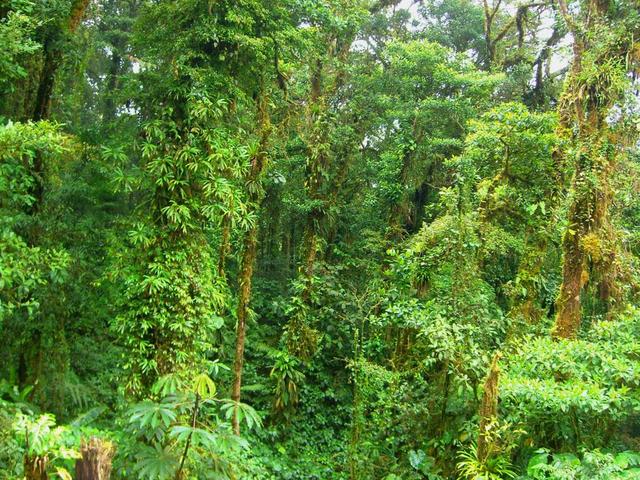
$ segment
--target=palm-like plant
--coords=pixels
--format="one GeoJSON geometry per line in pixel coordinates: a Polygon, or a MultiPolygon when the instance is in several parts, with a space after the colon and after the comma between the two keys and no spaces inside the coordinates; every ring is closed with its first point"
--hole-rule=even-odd
{"type": "Polygon", "coordinates": [[[509,459],[501,454],[490,456],[484,461],[479,460],[477,454],[477,446],[473,443],[469,448],[460,452],[459,457],[460,460],[457,465],[458,470],[462,478],[466,480],[498,480],[511,479],[516,477],[516,473],[509,459]]]}

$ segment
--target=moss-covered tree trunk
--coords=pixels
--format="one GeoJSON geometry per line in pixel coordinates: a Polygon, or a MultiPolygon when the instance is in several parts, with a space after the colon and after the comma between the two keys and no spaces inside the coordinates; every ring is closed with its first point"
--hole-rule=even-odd
{"type": "Polygon", "coordinates": [[[608,24],[609,0],[595,0],[584,5],[584,11],[577,17],[571,14],[565,0],[559,0],[560,10],[574,38],[573,63],[559,106],[560,132],[574,148],[574,171],[572,185],[572,200],[568,215],[568,227],[563,240],[563,265],[562,282],[556,304],[557,313],[553,334],[555,338],[576,338],[581,325],[583,288],[590,279],[586,262],[590,262],[592,279],[603,284],[601,290],[606,294],[605,303],[609,304],[609,293],[616,290],[611,258],[615,255],[618,248],[614,232],[610,229],[609,207],[612,195],[610,183],[616,168],[620,145],[607,122],[609,110],[621,96],[619,77],[625,77],[626,67],[613,72],[609,71],[612,64],[624,61],[628,63],[628,54],[633,48],[633,41],[628,44],[623,42],[618,49],[606,48],[598,43],[601,39],[594,33],[606,30],[608,24]]]}
{"type": "Polygon", "coordinates": [[[337,172],[333,170],[335,182],[330,192],[327,184],[332,166],[332,158],[336,154],[331,152],[332,145],[329,135],[328,115],[329,106],[326,101],[341,88],[346,78],[346,72],[343,65],[346,61],[354,38],[350,35],[342,39],[332,38],[327,41],[330,46],[325,58],[316,59],[312,71],[307,120],[307,178],[305,184],[308,196],[312,204],[306,219],[303,237],[303,252],[300,270],[303,280],[302,300],[306,304],[310,299],[315,269],[321,237],[321,232],[326,223],[327,213],[331,200],[336,194],[335,189],[339,188],[340,182],[349,172],[349,163],[345,161],[337,172]],[[332,79],[328,79],[329,67],[333,62],[339,66],[332,71],[332,79]]]}
{"type": "MultiPolygon", "coordinates": [[[[583,275],[584,252],[581,245],[581,239],[583,235],[579,234],[574,230],[565,232],[563,243],[563,264],[561,289],[557,301],[557,313],[553,333],[556,338],[572,338],[576,336],[581,322],[581,292],[584,280],[583,275]]],[[[570,224],[575,225],[571,220],[574,215],[570,215],[570,224]]]]}
{"type": "MultiPolygon", "coordinates": [[[[49,118],[51,104],[51,100],[55,84],[56,75],[62,63],[65,49],[68,43],[64,37],[65,32],[60,32],[53,29],[51,35],[48,36],[43,45],[44,53],[43,63],[34,105],[33,113],[31,119],[37,121],[49,118]]],[[[82,19],[89,4],[89,0],[75,0],[72,5],[66,24],[68,34],[73,34],[77,29],[82,19]]]]}
{"type": "MultiPolygon", "coordinates": [[[[252,284],[253,271],[256,258],[258,237],[258,224],[254,223],[244,235],[243,242],[243,250],[238,283],[240,287],[237,315],[235,355],[233,369],[233,380],[231,398],[236,404],[233,411],[232,424],[234,432],[239,435],[240,430],[238,416],[238,403],[241,397],[242,374],[244,361],[244,352],[252,284]]],[[[258,149],[252,160],[247,180],[249,195],[249,202],[251,213],[259,209],[262,197],[261,178],[267,163],[267,151],[271,128],[268,106],[268,96],[263,92],[258,100],[258,111],[260,126],[260,139],[258,149]]]]}
{"type": "MultiPolygon", "coordinates": [[[[247,322],[249,311],[249,304],[251,296],[251,288],[253,269],[256,257],[258,228],[254,224],[245,234],[239,283],[240,287],[237,317],[235,354],[233,372],[234,370],[234,377],[231,397],[235,402],[239,402],[241,397],[241,389],[247,322]]],[[[232,420],[233,429],[236,434],[240,433],[237,409],[237,404],[234,408],[232,420]]]]}
{"type": "Polygon", "coordinates": [[[491,428],[497,418],[498,395],[499,377],[500,371],[498,363],[501,357],[500,351],[494,355],[485,383],[482,400],[479,411],[480,420],[477,447],[477,458],[479,462],[485,463],[491,454],[492,447],[491,428]]]}
{"type": "Polygon", "coordinates": [[[310,137],[308,141],[307,172],[306,188],[310,201],[314,202],[306,218],[303,239],[303,259],[300,269],[304,285],[302,296],[303,302],[308,303],[310,297],[317,255],[319,231],[324,217],[324,208],[321,190],[328,163],[326,148],[326,132],[322,124],[326,111],[326,107],[323,97],[323,63],[319,58],[315,63],[311,81],[311,89],[310,93],[308,126],[310,130],[310,137]]]}

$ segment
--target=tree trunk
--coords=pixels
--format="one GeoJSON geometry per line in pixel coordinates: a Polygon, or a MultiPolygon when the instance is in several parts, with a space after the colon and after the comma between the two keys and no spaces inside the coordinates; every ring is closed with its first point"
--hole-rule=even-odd
{"type": "Polygon", "coordinates": [[[118,52],[120,45],[113,45],[114,50],[111,56],[111,62],[108,75],[107,88],[107,94],[105,100],[103,114],[103,119],[106,124],[115,120],[117,111],[114,95],[118,85],[118,78],[120,71],[122,59],[118,52]]]}
{"type": "MultiPolygon", "coordinates": [[[[241,386],[248,312],[251,295],[253,268],[255,263],[258,238],[258,227],[257,222],[245,233],[243,243],[244,247],[241,265],[239,281],[240,290],[237,314],[236,343],[233,371],[234,375],[231,398],[236,404],[233,411],[232,422],[233,430],[236,435],[240,433],[238,417],[238,406],[241,396],[241,386]]],[[[271,127],[268,109],[268,97],[263,92],[258,100],[258,112],[260,124],[260,143],[257,152],[252,161],[247,183],[257,183],[249,191],[249,214],[258,210],[263,196],[260,178],[266,168],[268,140],[271,133],[271,127]]]]}
{"type": "Polygon", "coordinates": [[[112,459],[115,452],[115,448],[111,442],[94,437],[87,442],[83,441],[81,445],[81,457],[76,461],[75,468],[76,480],[110,480],[112,465],[112,459]]]}
{"type": "MultiPolygon", "coordinates": [[[[570,208],[568,217],[569,229],[565,232],[562,245],[563,250],[562,281],[556,303],[556,319],[552,332],[553,338],[573,338],[577,335],[581,322],[581,292],[583,284],[583,275],[584,253],[581,242],[584,232],[577,229],[584,230],[579,214],[586,207],[576,198],[570,208]]],[[[570,103],[570,98],[573,94],[569,82],[558,107],[560,120],[559,131],[559,136],[567,136],[571,130],[571,126],[576,116],[582,115],[564,107],[570,103]]],[[[572,79],[579,75],[581,67],[582,48],[576,44],[574,48],[574,57],[570,75],[572,79]]],[[[573,187],[575,189],[579,180],[584,173],[579,161],[574,174],[573,187]]],[[[563,151],[560,155],[565,162],[563,151]]]]}
{"type": "MultiPolygon", "coordinates": [[[[584,262],[584,251],[581,244],[582,235],[573,230],[565,232],[563,243],[564,254],[563,259],[563,279],[559,295],[556,303],[557,313],[553,334],[554,338],[573,338],[577,335],[581,322],[581,294],[584,278],[583,266],[584,262]]],[[[570,215],[570,225],[572,225],[571,219],[575,215],[570,215]]]]}
{"type": "MultiPolygon", "coordinates": [[[[244,360],[244,350],[246,334],[246,324],[251,293],[253,269],[256,256],[258,228],[254,225],[246,234],[240,276],[240,291],[237,317],[236,344],[234,364],[234,379],[231,398],[236,402],[240,402],[242,372],[244,360]]],[[[239,434],[239,425],[236,405],[234,409],[232,421],[234,433],[239,434]]]]}
{"type": "MultiPolygon", "coordinates": [[[[325,146],[328,142],[328,125],[323,124],[328,110],[326,98],[338,90],[345,80],[346,72],[341,69],[336,71],[334,80],[327,87],[324,75],[324,61],[319,57],[314,63],[310,82],[309,109],[307,119],[308,136],[307,145],[307,179],[305,184],[309,198],[320,206],[314,205],[307,216],[303,237],[304,241],[303,261],[298,271],[303,276],[304,288],[302,295],[303,303],[307,304],[310,299],[313,286],[313,276],[317,259],[318,247],[322,227],[326,220],[327,215],[326,211],[330,200],[322,191],[331,159],[329,153],[330,147],[325,146]]],[[[344,62],[349,52],[354,38],[346,38],[337,52],[331,47],[327,55],[344,62]]],[[[338,173],[338,179],[347,175],[348,167],[344,164],[344,171],[338,173]]],[[[340,179],[334,187],[335,190],[339,187],[340,179]]]]}
{"type": "Polygon", "coordinates": [[[600,286],[600,298],[607,313],[612,303],[620,293],[618,287],[619,279],[615,260],[620,251],[620,243],[611,222],[609,210],[613,194],[611,179],[616,170],[620,151],[627,141],[606,121],[610,111],[623,94],[619,82],[633,67],[629,62],[629,54],[637,48],[637,42],[633,40],[634,34],[620,36],[618,48],[600,52],[599,33],[609,26],[610,0],[594,0],[583,6],[580,17],[571,12],[566,0],[557,0],[559,9],[574,39],[572,67],[558,109],[560,121],[560,134],[568,138],[576,151],[572,204],[569,210],[569,226],[564,238],[563,282],[557,300],[557,316],[553,332],[554,338],[576,338],[581,322],[581,292],[588,281],[600,286]],[[583,57],[595,62],[589,67],[608,72],[611,64],[625,65],[625,70],[613,75],[584,74],[583,57]],[[591,279],[587,274],[586,265],[590,266],[591,279]],[[598,54],[592,59],[593,51],[598,54]]]}
{"type": "Polygon", "coordinates": [[[485,381],[483,396],[479,412],[480,419],[477,446],[477,460],[484,464],[492,452],[492,441],[490,431],[492,423],[497,419],[498,391],[500,369],[498,363],[502,355],[498,351],[493,358],[488,375],[485,381]]]}
{"type": "Polygon", "coordinates": [[[25,480],[48,480],[48,476],[46,472],[47,467],[48,463],[48,456],[31,456],[27,454],[24,458],[24,476],[25,480]]]}
{"type": "MultiPolygon", "coordinates": [[[[54,31],[43,44],[44,54],[43,64],[38,84],[34,106],[31,115],[31,120],[36,121],[46,120],[49,118],[56,74],[63,61],[64,42],[60,31],[54,31]]],[[[42,156],[38,151],[34,157],[33,168],[36,179],[33,194],[35,198],[32,207],[32,213],[37,213],[43,201],[45,188],[44,169],[42,156]]],[[[80,22],[88,5],[89,0],[76,0],[72,5],[67,24],[69,33],[74,33],[80,22]]]]}
{"type": "MultiPolygon", "coordinates": [[[[308,142],[307,171],[306,187],[309,198],[314,201],[324,202],[320,192],[323,182],[324,170],[327,166],[327,156],[321,144],[325,141],[325,130],[320,124],[327,108],[322,99],[323,78],[323,62],[318,59],[315,64],[311,80],[311,89],[310,93],[308,125],[310,138],[308,142]]],[[[314,271],[317,254],[318,232],[324,217],[324,210],[315,205],[307,215],[303,236],[303,261],[300,267],[300,272],[303,278],[304,288],[302,295],[303,302],[307,304],[310,298],[314,271]]]]}
{"type": "Polygon", "coordinates": [[[305,230],[304,237],[304,245],[305,249],[303,269],[304,281],[304,289],[302,293],[302,298],[305,305],[309,302],[312,289],[314,271],[317,254],[317,234],[313,225],[314,221],[311,217],[305,230]]]}
{"type": "Polygon", "coordinates": [[[219,249],[218,270],[218,275],[222,278],[226,278],[225,265],[226,267],[226,259],[231,249],[230,241],[231,231],[231,213],[224,215],[222,223],[222,230],[221,241],[219,249]]]}
{"type": "MultiPolygon", "coordinates": [[[[54,87],[56,74],[62,63],[64,49],[66,44],[61,37],[59,30],[54,32],[44,43],[44,61],[36,96],[35,104],[32,116],[32,120],[36,121],[48,119],[50,112],[51,100],[54,87]]],[[[83,17],[90,0],[75,0],[72,5],[67,23],[68,31],[71,34],[75,32],[83,17]]]]}
{"type": "Polygon", "coordinates": [[[51,102],[53,92],[55,77],[56,73],[62,62],[62,50],[58,47],[51,46],[56,40],[45,42],[44,49],[45,53],[41,75],[36,96],[34,109],[32,115],[32,120],[36,121],[45,120],[49,118],[51,102]]]}

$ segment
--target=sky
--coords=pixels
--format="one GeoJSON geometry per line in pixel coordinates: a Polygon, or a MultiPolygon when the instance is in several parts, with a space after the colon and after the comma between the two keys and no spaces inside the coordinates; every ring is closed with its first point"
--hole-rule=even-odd
{"type": "MultiPolygon", "coordinates": [[[[551,73],[557,72],[565,68],[570,60],[570,56],[567,50],[571,43],[571,38],[568,34],[554,49],[551,59],[550,69],[551,73]]],[[[543,19],[541,28],[538,33],[539,37],[541,43],[546,41],[552,33],[553,17],[549,16],[543,19]]],[[[418,11],[419,6],[417,0],[401,0],[397,8],[407,9],[419,22],[420,15],[418,11]]],[[[508,12],[510,6],[515,14],[516,2],[507,2],[504,3],[508,12]]],[[[480,4],[483,0],[473,0],[480,4]]],[[[491,4],[493,0],[489,0],[491,4]]]]}

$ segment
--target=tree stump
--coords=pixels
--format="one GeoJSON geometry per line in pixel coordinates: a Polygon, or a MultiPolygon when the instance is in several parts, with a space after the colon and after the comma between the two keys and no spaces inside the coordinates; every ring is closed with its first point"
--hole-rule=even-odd
{"type": "Polygon", "coordinates": [[[24,478],[27,480],[48,480],[48,476],[46,472],[47,467],[48,463],[48,456],[36,456],[25,455],[24,460],[24,478]]]}
{"type": "Polygon", "coordinates": [[[83,440],[81,446],[81,458],[77,460],[75,466],[76,480],[109,480],[112,466],[111,463],[115,450],[114,446],[111,442],[94,437],[87,442],[83,440]]]}

